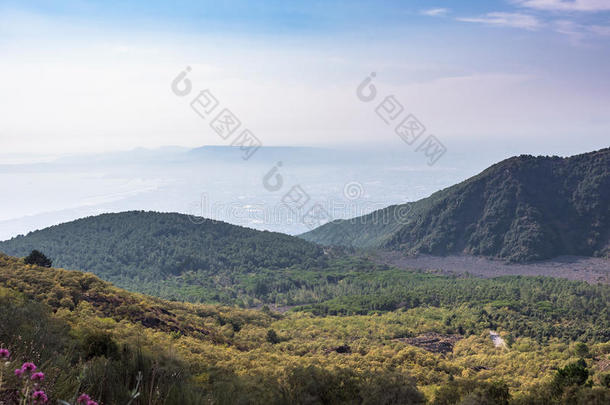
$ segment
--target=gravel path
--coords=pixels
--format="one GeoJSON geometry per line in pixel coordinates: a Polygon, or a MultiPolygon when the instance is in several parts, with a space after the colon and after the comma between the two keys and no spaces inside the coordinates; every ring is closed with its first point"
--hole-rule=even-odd
{"type": "Polygon", "coordinates": [[[496,332],[490,330],[489,332],[491,340],[493,341],[495,347],[500,348],[505,348],[507,347],[506,343],[502,337],[496,332]]]}

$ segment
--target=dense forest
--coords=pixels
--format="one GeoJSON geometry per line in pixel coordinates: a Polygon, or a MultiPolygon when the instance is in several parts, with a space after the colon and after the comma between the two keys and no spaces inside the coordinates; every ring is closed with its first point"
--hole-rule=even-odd
{"type": "Polygon", "coordinates": [[[181,214],[133,211],[89,217],[40,230],[0,243],[0,251],[17,256],[25,256],[35,249],[39,249],[50,258],[57,267],[90,271],[104,279],[121,284],[121,280],[132,280],[134,285],[146,281],[157,281],[189,271],[204,271],[214,274],[227,271],[250,272],[260,269],[276,269],[299,265],[305,268],[325,265],[325,259],[321,248],[311,243],[284,234],[255,230],[217,221],[181,214]]]}
{"type": "Polygon", "coordinates": [[[396,310],[431,306],[449,308],[466,307],[478,314],[482,322],[477,325],[453,323],[451,329],[481,330],[500,325],[522,336],[528,336],[541,341],[554,337],[568,341],[576,339],[587,341],[610,341],[610,323],[607,312],[610,295],[610,287],[606,285],[593,285],[561,279],[537,277],[508,276],[489,279],[461,276],[449,276],[425,272],[406,271],[375,264],[366,257],[341,256],[329,259],[328,268],[307,270],[296,268],[259,272],[255,274],[227,274],[215,277],[204,272],[187,274],[158,283],[140,285],[139,290],[149,294],[180,301],[237,305],[245,308],[267,304],[273,307],[293,307],[319,315],[344,315],[382,313],[396,310]]]}
{"type": "MultiPolygon", "coordinates": [[[[188,270],[176,275],[169,274],[152,277],[141,264],[128,266],[129,270],[137,269],[139,276],[131,276],[127,270],[119,270],[120,275],[108,276],[117,273],[111,269],[95,267],[92,271],[126,289],[175,301],[230,305],[245,308],[266,306],[292,308],[318,315],[361,315],[424,307],[461,308],[476,315],[476,321],[449,321],[447,331],[458,331],[462,333],[480,333],[487,328],[501,327],[518,336],[529,337],[541,342],[556,338],[566,342],[577,340],[588,342],[601,342],[610,340],[610,324],[606,306],[610,298],[610,287],[550,278],[513,276],[490,279],[462,276],[449,276],[432,273],[400,270],[386,265],[374,263],[367,255],[335,249],[328,249],[323,253],[309,243],[290,238],[320,254],[314,255],[288,267],[262,268],[246,268],[236,265],[224,270],[216,269],[188,270]]],[[[93,247],[83,242],[67,252],[72,255],[93,247]]],[[[243,251],[234,247],[237,257],[232,263],[239,263],[243,251]]],[[[113,248],[115,253],[130,244],[126,243],[113,248]]],[[[253,231],[255,236],[274,234],[253,231]]],[[[116,219],[126,216],[118,213],[116,219]]],[[[217,249],[212,255],[221,254],[217,249]]],[[[161,213],[156,218],[165,218],[161,213]]],[[[136,214],[126,213],[130,217],[136,214]]]]}
{"type": "MultiPolygon", "coordinates": [[[[7,369],[18,369],[22,363],[33,362],[46,376],[39,386],[51,400],[69,400],[84,393],[104,404],[127,403],[136,393],[139,404],[228,403],[317,404],[603,404],[610,400],[608,321],[608,287],[559,280],[516,278],[485,281],[471,286],[470,303],[457,304],[457,296],[467,292],[458,279],[448,278],[442,294],[435,294],[437,275],[415,274],[425,289],[413,293],[421,305],[402,305],[395,311],[346,311],[331,315],[333,305],[365,308],[372,300],[340,302],[279,314],[264,307],[259,310],[172,302],[124,291],[90,274],[26,264],[24,260],[0,255],[0,345],[10,352],[7,369]],[[572,340],[552,333],[538,340],[509,328],[521,325],[532,330],[554,326],[597,331],[572,340]],[[491,327],[507,342],[496,348],[490,338],[491,327]],[[515,309],[509,295],[524,300],[523,309],[515,309]],[[424,301],[426,295],[436,295],[436,302],[424,301]]],[[[0,398],[6,401],[15,397],[24,378],[5,373],[0,398]]]]}
{"type": "Polygon", "coordinates": [[[492,166],[476,176],[416,202],[386,208],[362,217],[331,222],[302,235],[304,239],[323,244],[362,247],[379,247],[412,253],[427,253],[437,255],[460,253],[500,258],[517,263],[550,258],[561,255],[609,256],[610,241],[610,148],[598,151],[566,158],[523,156],[510,158],[492,166]]]}

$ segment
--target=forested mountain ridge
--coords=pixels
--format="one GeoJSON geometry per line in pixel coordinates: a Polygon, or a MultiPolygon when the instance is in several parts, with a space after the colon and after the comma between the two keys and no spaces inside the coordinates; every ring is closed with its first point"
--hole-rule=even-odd
{"type": "Polygon", "coordinates": [[[610,148],[566,158],[523,155],[507,159],[492,166],[474,177],[415,202],[389,207],[358,218],[335,221],[301,235],[303,239],[323,244],[383,248],[411,253],[425,253],[437,255],[460,253],[500,258],[510,261],[521,262],[550,258],[561,255],[608,256],[610,236],[610,148]]]}
{"type": "Polygon", "coordinates": [[[213,273],[227,271],[249,272],[261,269],[278,269],[298,265],[305,268],[312,266],[326,266],[326,260],[322,249],[315,244],[283,234],[246,228],[208,219],[173,213],[132,211],[93,216],[35,231],[0,243],[0,251],[15,256],[24,256],[34,249],[40,250],[53,260],[55,266],[92,272],[106,280],[114,281],[123,279],[147,281],[159,280],[186,272],[202,270],[213,273]]]}

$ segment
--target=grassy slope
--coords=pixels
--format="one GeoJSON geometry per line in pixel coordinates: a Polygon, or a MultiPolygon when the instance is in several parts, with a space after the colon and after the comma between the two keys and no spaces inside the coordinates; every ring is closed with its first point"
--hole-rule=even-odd
{"type": "Polygon", "coordinates": [[[420,252],[441,255],[453,253],[463,253],[503,258],[512,261],[530,261],[562,255],[607,255],[610,235],[610,148],[568,158],[521,156],[508,159],[459,184],[440,191],[423,200],[387,208],[359,218],[335,221],[300,236],[307,240],[328,245],[343,245],[361,247],[380,247],[412,253],[420,252]]]}
{"type": "MultiPolygon", "coordinates": [[[[55,317],[70,325],[70,335],[79,336],[92,331],[108,333],[119,343],[137,344],[156,356],[169,356],[182,364],[189,379],[213,393],[220,389],[245,395],[255,403],[266,403],[286,389],[288,375],[294,367],[316,366],[334,373],[338,370],[347,370],[363,377],[382,372],[395,372],[413,375],[419,387],[431,398],[438,387],[445,385],[451,377],[482,382],[502,379],[507,382],[514,396],[534,388],[535,383],[548,381],[554,369],[576,359],[574,345],[552,340],[543,345],[528,338],[517,338],[509,351],[494,348],[485,328],[488,321],[480,318],[480,311],[467,305],[444,308],[422,307],[375,315],[333,316],[318,317],[307,313],[271,316],[263,311],[241,310],[235,308],[174,303],[124,291],[85,273],[25,265],[22,260],[0,255],[0,283],[4,287],[50,306],[55,317]],[[468,336],[457,343],[453,352],[446,356],[427,352],[396,339],[428,332],[451,333],[456,323],[475,326],[480,332],[468,336]],[[267,331],[272,328],[277,332],[281,343],[273,344],[267,341],[267,331]],[[331,349],[348,344],[352,353],[338,354],[331,349]],[[220,377],[227,373],[236,376],[232,386],[220,377]],[[489,370],[475,371],[478,366],[484,366],[489,370]]],[[[605,357],[610,350],[609,344],[591,344],[590,349],[594,355],[605,357]]],[[[16,342],[9,339],[8,344],[11,349],[16,342]]],[[[493,315],[494,307],[487,306],[487,310],[493,315]]]]}

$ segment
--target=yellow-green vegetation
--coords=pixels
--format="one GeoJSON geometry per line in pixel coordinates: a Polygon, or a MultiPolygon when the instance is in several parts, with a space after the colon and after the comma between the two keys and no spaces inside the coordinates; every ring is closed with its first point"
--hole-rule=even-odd
{"type": "MultiPolygon", "coordinates": [[[[52,399],[71,397],[80,388],[106,404],[123,403],[140,370],[144,375],[139,403],[246,403],[295,404],[308,403],[382,404],[437,403],[589,403],[592,399],[601,403],[609,399],[608,380],[601,364],[609,361],[610,344],[599,341],[586,343],[569,342],[552,337],[542,343],[529,337],[516,336],[509,330],[497,329],[507,342],[507,347],[494,347],[487,329],[461,333],[450,352],[438,354],[410,344],[408,339],[428,333],[446,334],[453,324],[474,325],[480,321],[480,309],[466,304],[452,307],[426,306],[360,315],[316,315],[311,312],[292,312],[281,315],[268,310],[247,310],[234,307],[170,302],[122,290],[87,273],[27,265],[20,259],[0,255],[0,344],[12,350],[14,364],[27,360],[35,361],[47,370],[47,391],[52,399]],[[576,363],[583,357],[585,366],[576,363]]],[[[0,392],[0,399],[10,397],[10,376],[0,392]]],[[[494,313],[493,305],[487,304],[488,313],[494,313]]]]}

